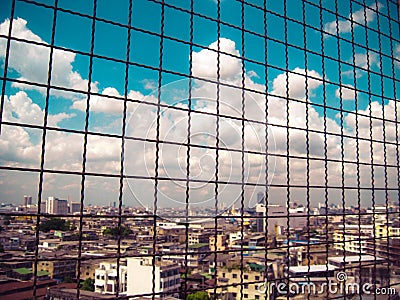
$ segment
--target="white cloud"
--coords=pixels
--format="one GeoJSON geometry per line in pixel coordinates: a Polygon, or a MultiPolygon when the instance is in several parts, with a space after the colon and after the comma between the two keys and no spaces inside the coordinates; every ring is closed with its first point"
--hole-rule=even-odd
{"type": "MultiPolygon", "coordinates": [[[[226,54],[220,54],[220,80],[232,80],[236,78],[241,78],[241,61],[239,58],[233,57],[234,56],[240,57],[240,53],[236,48],[234,41],[224,38],[220,38],[220,47],[219,51],[226,53],[226,54]],[[228,55],[227,54],[233,55],[233,56],[228,55]]],[[[193,76],[204,78],[217,78],[217,67],[218,55],[216,51],[218,51],[218,43],[219,42],[215,41],[207,47],[213,50],[204,49],[199,52],[193,52],[192,56],[193,62],[193,76]]]]}
{"type": "Polygon", "coordinates": [[[354,71],[357,78],[361,77],[365,72],[361,72],[360,68],[368,70],[370,70],[372,66],[375,66],[380,67],[380,62],[378,58],[378,54],[374,52],[370,51],[365,52],[367,53],[356,53],[354,56],[354,62],[352,57],[348,61],[348,62],[355,65],[355,69],[353,70],[349,70],[342,73],[350,78],[354,76],[354,71]]]}
{"type": "MultiPolygon", "coordinates": [[[[268,122],[279,125],[286,125],[286,80],[289,80],[289,96],[303,101],[289,101],[289,125],[300,128],[322,131],[326,123],[328,133],[340,133],[341,127],[332,119],[323,117],[314,108],[305,91],[305,73],[317,79],[308,79],[309,98],[323,84],[317,71],[297,68],[291,72],[279,74],[273,81],[273,89],[270,93],[284,98],[245,92],[245,116],[251,120],[265,121],[265,104],[268,100],[268,122]],[[305,115],[308,106],[308,123],[305,115]]],[[[188,123],[187,112],[161,108],[159,140],[177,143],[173,146],[160,142],[160,176],[169,176],[173,178],[186,178],[186,149],[188,123]]],[[[40,146],[27,129],[5,126],[0,137],[0,158],[4,164],[22,166],[38,164],[40,157],[40,146]]],[[[49,131],[46,142],[46,168],[80,171],[82,166],[83,135],[49,131]]],[[[220,117],[219,179],[241,182],[241,153],[236,151],[225,151],[225,147],[242,150],[242,124],[240,120],[220,117]]],[[[157,106],[144,104],[144,100],[153,103],[157,101],[154,94],[147,96],[131,90],[127,98],[142,100],[138,103],[128,103],[127,136],[155,140],[156,134],[157,106]]],[[[191,201],[199,202],[214,201],[214,185],[206,182],[214,179],[216,150],[190,147],[190,169],[192,178],[206,180],[192,185],[191,201]]],[[[116,138],[95,136],[88,137],[87,171],[118,175],[120,167],[121,140],[116,138]]],[[[129,175],[154,175],[155,159],[155,144],[127,139],[125,151],[125,172],[129,175]]],[[[345,139],[342,153],[340,136],[309,132],[310,157],[324,159],[325,141],[328,159],[355,159],[355,140],[345,139]]],[[[284,127],[268,126],[269,138],[269,179],[276,184],[286,184],[286,158],[272,155],[286,154],[287,131],[284,127]]],[[[5,115],[8,120],[41,125],[44,111],[22,91],[6,98],[5,115]]],[[[191,142],[200,146],[216,146],[216,117],[197,113],[191,113],[191,142]]],[[[205,112],[216,112],[216,85],[196,80],[193,95],[193,108],[205,112]]],[[[221,85],[220,112],[233,117],[242,117],[242,90],[221,85]]],[[[263,153],[265,149],[265,125],[245,122],[244,149],[263,153]]],[[[185,181],[171,181],[160,183],[160,204],[165,205],[175,205],[184,198],[185,181]]],[[[265,155],[245,154],[245,177],[248,182],[259,183],[264,181],[265,155]]],[[[121,117],[123,101],[99,96],[92,96],[90,104],[91,111],[106,113],[116,118],[121,117]]],[[[197,76],[215,76],[215,56],[209,60],[210,50],[194,53],[197,76]]],[[[306,158],[305,131],[290,129],[290,154],[306,158]]],[[[221,65],[224,81],[234,84],[240,77],[241,61],[229,58],[221,65]]],[[[149,203],[149,191],[153,189],[153,181],[132,181],[131,187],[135,197],[143,203],[149,203]]],[[[291,183],[305,183],[305,160],[291,159],[291,183]]],[[[311,184],[323,184],[324,163],[312,160],[311,165],[311,184]]],[[[331,164],[329,168],[329,185],[341,185],[341,164],[331,164]]],[[[241,191],[232,186],[221,186],[221,192],[227,204],[236,199],[241,191]]],[[[359,118],[359,136],[369,138],[369,118],[359,118]]],[[[345,117],[345,134],[354,135],[355,125],[354,115],[350,114],[345,117]]],[[[252,81],[250,74],[246,74],[246,86],[257,91],[263,91],[265,87],[252,81]]],[[[382,140],[382,122],[373,122],[373,137],[382,140]]],[[[393,122],[386,125],[387,141],[395,141],[395,128],[393,122]]],[[[163,87],[162,94],[168,95],[181,88],[180,82],[163,87]]],[[[386,118],[394,119],[394,100],[384,106],[386,118]]],[[[374,142],[374,162],[383,162],[382,149],[374,142]]],[[[360,151],[360,161],[370,161],[369,145],[359,145],[366,151],[360,151]]],[[[122,97],[114,87],[106,87],[101,94],[113,97],[122,97]]],[[[65,113],[48,116],[55,125],[71,115],[65,113]]],[[[98,184],[88,201],[96,201],[96,194],[107,193],[102,184],[98,184]]],[[[233,42],[225,39],[222,43],[226,50],[238,54],[233,42]]],[[[382,116],[382,105],[374,102],[371,107],[374,116],[382,116]]],[[[86,110],[86,100],[74,102],[72,107],[82,111],[86,110]]],[[[343,98],[350,98],[350,87],[343,86],[343,98]]],[[[393,161],[396,152],[388,147],[388,161],[393,161]]],[[[354,180],[355,172],[347,172],[345,180],[354,180]]],[[[179,101],[173,106],[187,108],[186,101],[179,101]]],[[[275,203],[286,196],[277,192],[275,203]]],[[[133,205],[132,200],[127,196],[125,204],[133,205]]],[[[67,179],[60,179],[55,184],[67,183],[67,179]]],[[[362,180],[371,175],[364,171],[362,180]]],[[[246,193],[255,191],[249,188],[246,193]]],[[[55,186],[54,193],[59,192],[55,186]]]]}
{"type": "MultiPolygon", "coordinates": [[[[17,166],[29,167],[31,166],[38,167],[39,162],[40,158],[40,145],[32,143],[28,130],[21,127],[14,127],[2,125],[2,133],[0,139],[0,160],[2,163],[2,165],[19,167],[17,166]]],[[[16,189],[17,185],[13,188],[16,189]]]]}
{"type": "Polygon", "coordinates": [[[372,4],[368,7],[362,8],[350,14],[348,17],[349,20],[338,20],[340,21],[335,20],[331,22],[325,24],[324,30],[329,33],[335,35],[337,34],[337,25],[339,30],[339,34],[351,32],[351,27],[352,25],[350,20],[352,20],[356,23],[353,23],[353,27],[360,26],[357,24],[365,25],[375,20],[376,15],[375,11],[381,9],[383,6],[380,2],[372,4]]]}
{"type": "MultiPolygon", "coordinates": [[[[37,130],[21,127],[3,125],[0,143],[2,151],[0,151],[0,159],[3,163],[18,166],[25,166],[38,167],[40,159],[42,130],[37,130]]],[[[45,168],[61,170],[67,170],[80,171],[82,166],[83,135],[77,134],[70,134],[65,132],[48,130],[46,136],[46,145],[45,168]]],[[[36,125],[43,125],[44,111],[28,97],[24,91],[20,91],[13,95],[5,98],[4,115],[4,120],[11,122],[36,125]]],[[[103,137],[95,136],[89,136],[87,157],[89,162],[98,162],[97,166],[91,168],[96,171],[104,171],[115,172],[116,167],[113,162],[118,160],[121,149],[120,143],[118,144],[115,139],[108,140],[103,137]]],[[[73,114],[61,113],[55,115],[51,114],[48,115],[48,126],[57,126],[63,120],[73,117],[73,114]]]]}
{"type": "Polygon", "coordinates": [[[366,69],[368,69],[373,65],[379,63],[378,58],[378,54],[374,52],[370,51],[367,52],[369,53],[356,53],[355,56],[355,61],[354,61],[356,66],[366,69]]]}
{"type": "Polygon", "coordinates": [[[349,85],[343,85],[336,89],[335,93],[336,97],[340,98],[343,100],[354,100],[355,98],[355,93],[356,93],[353,86],[349,85]]]}
{"type": "MultiPolygon", "coordinates": [[[[24,91],[20,91],[15,94],[9,97],[5,96],[4,109],[4,120],[12,122],[18,122],[28,124],[39,125],[43,125],[44,117],[44,113],[40,107],[30,99],[24,91]]],[[[71,118],[75,116],[74,114],[70,114],[63,112],[55,115],[49,114],[48,117],[48,126],[58,126],[58,123],[66,119],[71,118]]]]}
{"type": "MultiPolygon", "coordinates": [[[[91,95],[90,99],[89,108],[90,106],[90,111],[94,112],[98,112],[116,114],[121,114],[123,109],[123,100],[112,98],[113,97],[122,97],[116,89],[112,87],[106,87],[100,94],[110,96],[112,97],[104,97],[96,95],[91,95]]],[[[87,99],[84,99],[73,102],[72,108],[77,109],[82,111],[86,111],[87,99]]]]}
{"type": "Polygon", "coordinates": [[[306,100],[306,79],[308,86],[308,97],[312,96],[312,91],[319,86],[322,85],[322,81],[316,79],[321,79],[321,75],[317,72],[313,70],[308,70],[307,75],[314,78],[305,77],[306,73],[305,69],[295,68],[292,72],[288,73],[283,73],[279,75],[274,79],[273,84],[273,93],[277,95],[287,97],[287,82],[289,83],[288,87],[289,97],[295,99],[306,100]]]}
{"type": "MultiPolygon", "coordinates": [[[[29,166],[38,167],[40,159],[40,151],[41,131],[22,127],[2,125],[2,132],[0,138],[0,159],[5,165],[22,166],[29,166]]],[[[5,96],[3,117],[4,121],[43,126],[44,111],[36,104],[32,101],[24,91],[20,91],[9,97],[5,96]]],[[[63,120],[73,117],[73,114],[61,113],[53,115],[48,114],[48,126],[56,127],[63,120]]]]}
{"type": "MultiPolygon", "coordinates": [[[[9,61],[9,68],[17,71],[20,76],[17,79],[35,83],[47,84],[48,76],[48,69],[50,53],[50,47],[35,45],[27,42],[11,41],[9,61]]],[[[75,60],[75,53],[54,49],[53,58],[51,80],[52,85],[84,91],[88,90],[88,80],[84,79],[77,71],[74,71],[72,65],[75,60]]],[[[13,37],[46,44],[48,44],[31,31],[27,26],[27,21],[21,18],[18,18],[13,21],[12,35],[13,37]]],[[[45,89],[38,86],[19,83],[13,83],[13,86],[28,90],[29,89],[39,90],[40,92],[45,93],[45,89]]],[[[7,35],[10,21],[7,18],[0,26],[0,34],[7,35]]],[[[5,60],[6,39],[0,39],[0,58],[5,60]]],[[[72,98],[77,96],[63,91],[53,91],[52,94],[56,96],[68,97],[72,98]]],[[[97,93],[97,83],[92,83],[92,91],[97,93]]]]}
{"type": "Polygon", "coordinates": [[[251,78],[260,78],[260,77],[255,71],[251,70],[247,72],[247,76],[251,78]]]}

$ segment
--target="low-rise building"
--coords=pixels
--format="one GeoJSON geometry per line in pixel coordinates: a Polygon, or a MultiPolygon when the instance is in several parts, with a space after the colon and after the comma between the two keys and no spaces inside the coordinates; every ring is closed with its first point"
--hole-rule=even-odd
{"type": "MultiPolygon", "coordinates": [[[[265,274],[273,275],[272,268],[267,273],[264,265],[253,263],[249,263],[242,269],[238,266],[231,266],[217,269],[217,294],[224,299],[264,299],[264,295],[259,291],[259,287],[265,280],[265,274]]],[[[213,293],[213,290],[209,290],[209,293],[213,293]]]]}
{"type": "Polygon", "coordinates": [[[214,252],[215,251],[222,251],[226,249],[227,247],[227,235],[225,234],[218,234],[215,240],[215,235],[211,235],[209,238],[209,247],[210,251],[214,252]]]}
{"type": "Polygon", "coordinates": [[[38,261],[38,271],[48,271],[50,278],[55,279],[62,281],[66,278],[72,279],[76,278],[76,268],[77,260],[73,257],[67,257],[69,255],[61,254],[57,257],[54,255],[45,253],[41,255],[41,259],[51,258],[51,260],[42,260],[38,261]]]}
{"type": "Polygon", "coordinates": [[[117,268],[117,263],[105,262],[100,262],[99,268],[95,270],[95,292],[99,293],[110,294],[115,294],[117,290],[117,272],[119,272],[119,292],[123,293],[127,291],[127,266],[120,264],[118,271],[117,268]]]}
{"type": "Polygon", "coordinates": [[[99,260],[95,260],[89,259],[91,260],[83,260],[81,261],[80,270],[80,278],[81,280],[85,280],[89,278],[94,279],[95,279],[95,275],[96,271],[100,266],[100,264],[99,260]]]}
{"type": "Polygon", "coordinates": [[[173,296],[178,295],[180,284],[180,272],[179,274],[180,267],[172,262],[160,260],[156,260],[154,268],[153,265],[153,258],[149,257],[143,258],[127,258],[127,277],[128,275],[127,292],[128,295],[150,294],[153,292],[153,279],[155,284],[154,289],[154,293],[168,294],[168,296],[173,296]],[[153,275],[153,269],[154,271],[154,278],[153,275]]]}

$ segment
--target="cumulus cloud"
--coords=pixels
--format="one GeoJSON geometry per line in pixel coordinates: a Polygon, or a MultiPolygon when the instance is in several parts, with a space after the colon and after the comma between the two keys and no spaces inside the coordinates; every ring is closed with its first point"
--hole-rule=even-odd
{"type": "Polygon", "coordinates": [[[350,77],[350,78],[354,76],[354,71],[357,78],[361,77],[364,73],[360,72],[360,68],[367,70],[369,70],[374,66],[380,67],[380,61],[377,53],[370,51],[368,51],[364,53],[355,53],[354,57],[354,61],[353,62],[353,58],[348,59],[348,63],[356,65],[354,70],[350,70],[343,72],[343,74],[350,77]]]}
{"type": "MultiPolygon", "coordinates": [[[[14,126],[7,126],[3,125],[0,141],[1,147],[0,158],[3,164],[18,166],[23,166],[38,167],[41,153],[41,142],[42,132],[38,130],[14,126]]],[[[79,171],[82,166],[83,135],[79,134],[72,134],[60,131],[56,131],[48,130],[46,136],[46,145],[45,168],[61,170],[66,170],[79,171]]],[[[32,125],[43,125],[44,111],[36,104],[28,96],[24,91],[20,91],[13,95],[5,98],[4,120],[10,122],[32,125]]],[[[107,140],[106,138],[97,136],[89,136],[87,157],[89,162],[94,161],[99,163],[92,170],[99,171],[115,172],[115,166],[108,162],[116,161],[119,157],[121,147],[117,140],[107,140]]],[[[73,114],[59,113],[59,114],[48,114],[48,126],[58,126],[61,121],[73,117],[73,114]]]]}
{"type": "Polygon", "coordinates": [[[358,26],[360,24],[364,26],[371,22],[375,20],[376,15],[376,11],[381,9],[383,6],[383,4],[379,3],[374,3],[368,7],[364,7],[350,14],[348,17],[349,20],[338,20],[340,21],[335,20],[331,22],[325,23],[324,30],[329,33],[335,35],[337,34],[337,25],[339,30],[339,34],[351,32],[352,25],[350,20],[354,20],[353,27],[358,26]]]}
{"type": "MultiPolygon", "coordinates": [[[[232,80],[236,78],[241,78],[241,60],[237,57],[240,57],[240,53],[237,49],[234,41],[224,38],[220,38],[219,41],[220,46],[219,51],[228,54],[220,54],[220,80],[232,80]]],[[[198,52],[193,52],[192,56],[193,62],[193,76],[205,78],[217,78],[217,67],[218,55],[216,51],[218,51],[218,40],[209,45],[208,49],[204,49],[198,52]]]]}
{"type": "Polygon", "coordinates": [[[337,98],[341,98],[343,100],[354,100],[355,98],[355,94],[356,92],[353,86],[349,85],[343,85],[336,89],[335,94],[337,98]]]}
{"type": "MultiPolygon", "coordinates": [[[[296,68],[290,72],[277,75],[273,82],[269,95],[245,92],[244,128],[241,119],[243,90],[221,85],[219,99],[220,113],[227,116],[219,118],[219,180],[241,183],[242,147],[250,152],[244,154],[246,182],[257,184],[264,183],[267,157],[269,172],[269,182],[275,184],[285,184],[287,179],[285,153],[299,157],[321,159],[311,161],[311,184],[323,184],[325,149],[329,160],[356,159],[354,139],[344,138],[342,146],[340,136],[316,132],[326,128],[329,133],[354,135],[355,119],[353,114],[346,115],[343,129],[331,118],[324,118],[314,107],[310,98],[318,93],[318,88],[322,85],[321,76],[317,71],[296,68]],[[287,123],[287,91],[290,97],[303,101],[289,101],[289,125],[298,129],[289,129],[289,150],[287,146],[288,132],[285,127],[287,123]],[[268,158],[265,154],[265,133],[267,129],[268,135],[268,158]],[[309,154],[306,145],[306,128],[314,130],[309,132],[309,154]],[[268,108],[267,127],[265,111],[267,102],[268,108]],[[242,129],[245,137],[242,145],[242,129]],[[285,89],[288,80],[289,92],[285,89]],[[308,87],[308,96],[306,92],[306,79],[308,87]],[[314,78],[304,78],[306,74],[314,78]]],[[[217,117],[203,113],[216,113],[216,85],[196,79],[192,93],[193,98],[190,133],[190,178],[199,181],[191,183],[191,202],[211,205],[214,200],[214,189],[216,150],[217,133],[216,129],[217,117]]],[[[160,204],[166,206],[182,204],[185,199],[187,160],[188,111],[161,107],[159,129],[159,175],[172,179],[160,182],[159,196],[160,204]]],[[[139,176],[154,176],[156,147],[154,142],[157,131],[157,106],[145,102],[156,103],[157,99],[154,94],[146,96],[136,91],[130,91],[127,98],[141,101],[128,103],[128,112],[124,166],[126,175],[139,176]]],[[[80,171],[82,166],[83,135],[49,131],[46,146],[46,167],[51,169],[80,171]]],[[[16,127],[4,127],[0,139],[2,164],[20,165],[37,165],[40,155],[40,146],[27,129],[16,127]]],[[[121,140],[117,138],[88,135],[87,171],[109,174],[119,174],[120,166],[121,140]]],[[[43,110],[30,99],[24,91],[6,98],[6,115],[9,120],[39,125],[43,117],[43,110]]],[[[123,101],[114,98],[122,97],[114,87],[107,87],[101,93],[110,97],[92,96],[90,102],[91,112],[108,114],[117,118],[121,118],[123,101]]],[[[193,69],[195,77],[216,77],[216,53],[208,49],[193,53],[193,69]]],[[[154,182],[150,180],[132,180],[126,188],[125,205],[134,205],[132,198],[146,205],[151,201],[154,182]]],[[[241,76],[241,63],[239,59],[221,55],[221,79],[234,85],[241,76]]],[[[290,162],[290,183],[295,184],[305,184],[306,159],[292,158],[290,162]]],[[[373,121],[371,125],[368,117],[358,119],[359,136],[369,138],[369,129],[372,124],[374,139],[382,140],[382,121],[373,121]]],[[[220,197],[229,205],[239,197],[241,192],[236,185],[220,185],[220,197]]],[[[329,186],[341,186],[342,170],[340,163],[329,163],[329,186]]],[[[221,51],[240,56],[233,41],[221,38],[221,51]]],[[[246,86],[255,91],[264,91],[265,86],[252,81],[253,73],[245,74],[246,86]]],[[[162,88],[161,95],[172,95],[181,89],[182,84],[176,83],[162,88]]],[[[394,120],[394,100],[383,107],[386,118],[394,120]]],[[[388,141],[395,141],[395,123],[385,124],[388,141]]],[[[383,162],[381,145],[374,143],[374,162],[383,162]]],[[[369,145],[359,144],[364,150],[360,155],[360,161],[370,162],[369,145]]],[[[382,105],[373,101],[371,108],[373,116],[382,117],[382,105]]],[[[180,95],[175,103],[168,103],[176,108],[187,108],[186,98],[180,95]]],[[[86,108],[86,100],[76,100],[71,107],[83,112],[86,108]]],[[[55,125],[71,115],[58,114],[48,116],[55,125]]],[[[352,99],[351,86],[342,86],[343,99],[352,99]]],[[[351,168],[346,168],[346,180],[353,183],[356,173],[351,168]]],[[[93,190],[92,201],[96,201],[96,194],[102,193],[107,185],[98,183],[98,189],[93,190]]],[[[272,191],[276,203],[285,198],[285,194],[272,191]]],[[[388,161],[392,162],[397,150],[388,147],[388,161]]],[[[257,190],[253,187],[245,187],[248,197],[257,190]]],[[[362,180],[368,183],[368,172],[363,172],[362,180]]],[[[62,185],[67,179],[61,179],[54,184],[62,185]]],[[[209,46],[216,50],[216,41],[209,46]]],[[[111,198],[116,194],[107,189],[111,198]]],[[[383,178],[376,175],[377,182],[383,178]]],[[[369,109],[360,112],[368,114],[369,109]]]]}
{"type": "MultiPolygon", "coordinates": [[[[14,70],[20,75],[17,79],[34,83],[47,84],[48,78],[48,70],[50,54],[50,48],[45,46],[38,45],[12,40],[10,45],[9,68],[14,70]]],[[[51,85],[83,91],[87,91],[88,85],[88,80],[84,79],[78,72],[73,70],[73,64],[76,54],[71,52],[55,49],[54,48],[51,78],[51,85]]],[[[21,18],[18,18],[13,21],[12,28],[12,37],[45,44],[48,44],[29,29],[27,25],[27,21],[21,18]]],[[[28,90],[34,89],[44,93],[45,89],[38,86],[21,83],[13,83],[13,86],[28,90]]],[[[8,35],[10,20],[6,19],[0,26],[0,34],[4,35],[8,35]]],[[[0,58],[5,59],[6,39],[0,39],[0,58]]],[[[73,98],[74,96],[70,93],[62,91],[54,91],[53,95],[73,98]]],[[[97,92],[97,83],[92,83],[92,91],[97,92]]]]}
{"type": "MultiPolygon", "coordinates": [[[[89,108],[90,106],[90,111],[94,112],[98,112],[116,114],[121,114],[123,107],[123,100],[112,98],[117,96],[118,98],[122,97],[116,89],[112,87],[106,87],[101,93],[102,95],[111,96],[109,97],[104,97],[96,95],[91,95],[90,99],[89,108]]],[[[82,111],[86,111],[87,99],[82,99],[73,103],[72,108],[77,109],[82,111]]]]}
{"type": "Polygon", "coordinates": [[[2,125],[2,132],[0,140],[0,156],[2,165],[11,166],[16,166],[14,167],[22,166],[26,167],[33,166],[37,167],[39,162],[40,155],[40,151],[39,144],[33,144],[29,135],[28,130],[24,129],[20,127],[14,127],[2,125]]]}
{"type": "MultiPolygon", "coordinates": [[[[4,120],[12,122],[18,122],[27,124],[38,125],[43,125],[44,117],[44,113],[38,104],[34,103],[30,97],[24,91],[20,91],[15,94],[9,97],[5,96],[4,109],[4,120]]],[[[48,114],[48,126],[58,126],[58,123],[66,119],[71,118],[75,116],[74,114],[69,114],[64,112],[57,114],[48,114]]]]}
{"type": "Polygon", "coordinates": [[[309,93],[307,96],[310,97],[313,90],[322,84],[321,77],[319,73],[313,70],[308,70],[306,79],[306,70],[298,68],[296,68],[291,72],[281,74],[276,77],[273,82],[273,86],[274,94],[286,97],[289,93],[289,97],[295,99],[306,100],[306,82],[308,85],[309,93]],[[287,82],[288,84],[288,90],[287,87],[287,82]]]}
{"type": "Polygon", "coordinates": [[[369,53],[356,53],[355,56],[355,65],[365,69],[369,69],[372,65],[379,63],[378,58],[378,54],[374,52],[370,51],[367,52],[369,53]]]}

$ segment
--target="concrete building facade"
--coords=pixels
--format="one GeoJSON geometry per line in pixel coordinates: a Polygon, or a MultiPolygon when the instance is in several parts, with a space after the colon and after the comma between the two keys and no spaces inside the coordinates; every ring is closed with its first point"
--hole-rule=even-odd
{"type": "Polygon", "coordinates": [[[47,201],[46,202],[46,213],[51,214],[58,214],[67,215],[68,213],[68,201],[66,200],[59,199],[55,197],[48,197],[47,201]]]}
{"type": "MultiPolygon", "coordinates": [[[[153,289],[153,259],[149,256],[144,258],[127,258],[127,276],[128,281],[127,286],[127,295],[134,295],[152,293],[153,289]]],[[[178,294],[180,286],[180,266],[168,261],[161,261],[157,260],[154,269],[154,280],[155,284],[154,289],[155,293],[168,293],[168,296],[174,296],[175,293],[178,294]]]]}

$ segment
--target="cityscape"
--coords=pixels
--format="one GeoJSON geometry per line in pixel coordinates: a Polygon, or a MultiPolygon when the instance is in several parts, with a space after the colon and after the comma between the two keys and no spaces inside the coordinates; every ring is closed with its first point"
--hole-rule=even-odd
{"type": "MultiPolygon", "coordinates": [[[[400,212],[398,203],[392,202],[387,206],[377,206],[360,210],[356,207],[325,206],[321,203],[316,207],[307,207],[293,203],[288,206],[266,204],[265,195],[260,191],[255,208],[223,208],[216,219],[212,208],[203,208],[190,213],[189,217],[173,220],[155,217],[148,208],[122,207],[120,212],[115,202],[107,206],[89,206],[81,208],[80,203],[49,196],[41,207],[38,248],[35,254],[37,204],[33,203],[32,196],[25,196],[20,205],[1,204],[2,215],[0,238],[2,259],[0,293],[2,299],[19,299],[29,293],[35,279],[37,287],[37,295],[46,299],[69,299],[77,296],[76,282],[81,281],[80,295],[86,299],[112,299],[115,295],[139,298],[154,295],[158,297],[182,299],[183,295],[194,295],[218,299],[263,299],[268,294],[269,299],[308,299],[319,299],[330,293],[336,296],[370,294],[382,287],[382,294],[393,299],[399,294],[400,272],[400,224],[398,216],[400,212]],[[329,291],[321,285],[328,280],[336,281],[343,272],[352,288],[339,292],[338,288],[329,291]],[[292,286],[303,281],[306,274],[314,289],[306,293],[292,286]],[[354,285],[368,283],[368,289],[361,291],[354,285]]],[[[162,214],[178,216],[183,214],[182,209],[160,209],[162,214]]]]}
{"type": "Polygon", "coordinates": [[[305,299],[380,300],[400,300],[400,0],[394,0],[54,0],[0,0],[0,300],[94,300],[99,299],[178,300],[301,300],[305,299]]]}

